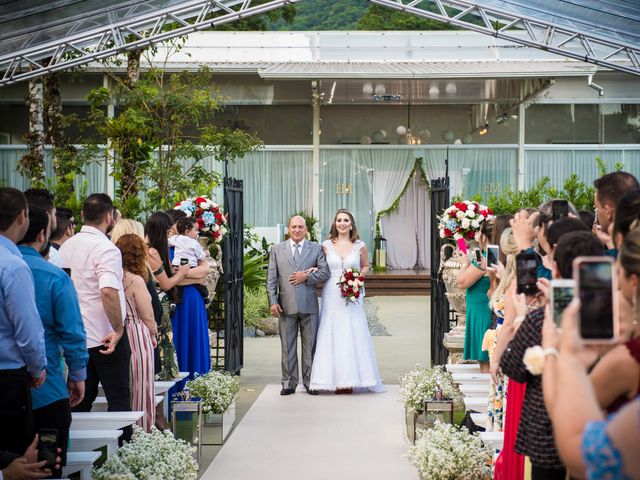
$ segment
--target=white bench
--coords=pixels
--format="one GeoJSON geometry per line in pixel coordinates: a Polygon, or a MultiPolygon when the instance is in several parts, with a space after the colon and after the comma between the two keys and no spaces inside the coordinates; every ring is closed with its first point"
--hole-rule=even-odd
{"type": "MultiPolygon", "coordinates": [[[[99,395],[94,401],[92,408],[92,412],[106,412],[108,407],[107,398],[99,395]]],[[[165,397],[162,395],[155,395],[154,400],[154,405],[158,405],[165,397]]]]}
{"type": "Polygon", "coordinates": [[[78,472],[80,473],[80,480],[91,480],[92,476],[93,463],[101,456],[101,452],[90,451],[92,452],[67,452],[67,464],[61,469],[64,476],[78,472]]]}
{"type": "Polygon", "coordinates": [[[486,426],[488,418],[488,414],[484,413],[471,413],[470,416],[475,425],[480,426],[478,427],[486,428],[486,426]]]}
{"type": "Polygon", "coordinates": [[[70,430],[69,434],[70,446],[69,451],[77,452],[95,450],[106,446],[107,450],[107,456],[111,456],[118,448],[118,440],[123,433],[122,430],[70,430]]]}
{"type": "Polygon", "coordinates": [[[156,381],[156,395],[161,394],[158,390],[158,383],[163,385],[171,383],[171,384],[163,393],[164,396],[163,411],[166,419],[169,417],[169,404],[171,399],[169,397],[169,390],[172,386],[189,376],[190,372],[179,372],[178,376],[175,379],[163,381],[156,381]]]}
{"type": "Polygon", "coordinates": [[[466,397],[463,399],[465,406],[466,411],[474,411],[480,413],[487,413],[488,409],[488,397],[466,397]]]}
{"type": "Polygon", "coordinates": [[[453,373],[452,376],[454,382],[460,384],[489,384],[491,375],[488,373],[453,373]]]}
{"type": "Polygon", "coordinates": [[[121,429],[137,422],[145,413],[141,411],[131,411],[127,412],[73,412],[70,430],[112,430],[121,429]]]}
{"type": "Polygon", "coordinates": [[[445,367],[448,372],[453,373],[480,373],[480,367],[478,363],[472,363],[468,364],[447,364],[445,367]]]}
{"type": "Polygon", "coordinates": [[[500,450],[503,448],[504,438],[504,432],[481,432],[479,435],[480,439],[482,440],[484,444],[495,450],[500,450]]]}
{"type": "Polygon", "coordinates": [[[490,384],[475,384],[460,384],[459,387],[461,393],[465,396],[488,396],[490,388],[490,384]]]}

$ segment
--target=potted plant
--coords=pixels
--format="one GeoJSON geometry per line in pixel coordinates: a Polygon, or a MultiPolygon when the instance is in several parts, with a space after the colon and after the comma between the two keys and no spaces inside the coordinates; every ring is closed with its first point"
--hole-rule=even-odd
{"type": "Polygon", "coordinates": [[[187,382],[185,387],[189,392],[192,398],[200,398],[205,421],[205,431],[203,435],[203,443],[219,445],[223,443],[232,429],[235,422],[235,401],[236,395],[239,390],[239,378],[226,372],[212,370],[206,374],[195,378],[187,382]]]}
{"type": "Polygon", "coordinates": [[[484,445],[478,436],[470,434],[466,428],[459,428],[453,425],[444,423],[436,423],[433,428],[421,432],[414,446],[410,447],[408,457],[411,464],[417,468],[421,480],[488,480],[492,478],[491,465],[492,451],[484,445]]]}
{"type": "Polygon", "coordinates": [[[115,454],[110,456],[102,466],[94,469],[92,478],[96,480],[138,480],[156,478],[183,480],[196,480],[198,473],[198,464],[194,457],[196,449],[182,440],[175,439],[171,432],[162,432],[153,427],[150,433],[146,433],[140,428],[134,425],[134,431],[131,442],[124,444],[115,454]]]}
{"type": "Polygon", "coordinates": [[[404,402],[406,418],[406,433],[410,442],[415,443],[418,430],[423,430],[428,422],[425,413],[425,401],[430,400],[435,400],[439,403],[450,402],[452,409],[454,401],[460,401],[460,393],[451,376],[442,366],[428,367],[421,368],[418,364],[415,369],[402,376],[400,380],[400,394],[404,402]]]}

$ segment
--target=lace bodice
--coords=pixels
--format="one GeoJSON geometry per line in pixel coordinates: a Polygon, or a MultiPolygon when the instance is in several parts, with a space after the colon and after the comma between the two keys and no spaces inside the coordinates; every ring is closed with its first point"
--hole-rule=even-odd
{"type": "Polygon", "coordinates": [[[352,249],[348,255],[344,258],[341,257],[335,249],[334,243],[330,240],[325,240],[322,245],[326,254],[326,258],[330,271],[332,277],[340,276],[345,269],[350,267],[353,268],[360,269],[360,251],[365,245],[363,241],[357,239],[353,244],[352,249]]]}

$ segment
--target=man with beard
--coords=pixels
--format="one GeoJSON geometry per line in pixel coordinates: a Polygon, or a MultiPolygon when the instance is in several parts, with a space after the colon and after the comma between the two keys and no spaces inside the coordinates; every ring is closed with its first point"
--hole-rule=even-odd
{"type": "MultiPolygon", "coordinates": [[[[59,252],[62,258],[64,268],[70,269],[72,279],[78,294],[83,321],[86,332],[89,355],[84,399],[73,411],[90,412],[98,391],[98,384],[101,383],[107,400],[109,411],[130,411],[129,369],[131,353],[123,322],[125,315],[125,301],[123,285],[123,270],[120,250],[108,239],[107,235],[113,227],[114,206],[110,197],[105,194],[91,194],[84,202],[82,213],[84,224],[80,232],[65,242],[61,247],[59,252]]],[[[131,439],[131,426],[123,429],[122,441],[131,439]]]]}

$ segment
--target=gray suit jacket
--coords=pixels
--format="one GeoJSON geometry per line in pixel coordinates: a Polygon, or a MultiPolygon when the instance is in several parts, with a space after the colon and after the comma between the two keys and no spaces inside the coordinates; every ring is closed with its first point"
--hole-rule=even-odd
{"type": "Polygon", "coordinates": [[[268,270],[267,289],[270,305],[279,304],[286,316],[298,313],[318,314],[318,304],[316,288],[316,284],[329,278],[330,274],[321,245],[305,240],[300,256],[299,266],[296,268],[289,240],[271,247],[268,270]],[[319,271],[309,274],[306,283],[294,286],[289,283],[289,277],[293,272],[306,270],[312,267],[317,267],[319,271]]]}

